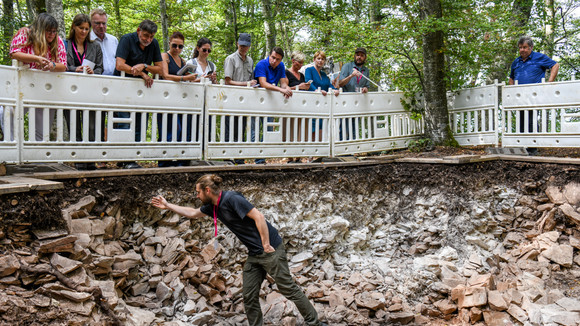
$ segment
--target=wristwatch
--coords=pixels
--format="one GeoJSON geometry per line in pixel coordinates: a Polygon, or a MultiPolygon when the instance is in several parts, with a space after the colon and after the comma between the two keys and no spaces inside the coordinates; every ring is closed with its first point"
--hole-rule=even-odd
{"type": "Polygon", "coordinates": [[[144,69],[142,70],[146,71],[148,67],[149,66],[145,63],[144,65],[144,69]]]}

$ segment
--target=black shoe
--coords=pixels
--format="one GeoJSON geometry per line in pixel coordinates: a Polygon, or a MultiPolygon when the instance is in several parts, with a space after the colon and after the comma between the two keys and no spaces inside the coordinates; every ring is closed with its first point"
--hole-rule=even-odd
{"type": "Polygon", "coordinates": [[[140,165],[135,162],[129,162],[125,164],[124,164],[123,168],[126,169],[136,169],[143,168],[140,165]]]}
{"type": "Polygon", "coordinates": [[[265,159],[256,159],[255,162],[255,164],[266,164],[266,163],[265,159]]]}
{"type": "Polygon", "coordinates": [[[233,160],[234,164],[238,165],[242,165],[245,164],[245,160],[241,159],[237,159],[233,160]]]}

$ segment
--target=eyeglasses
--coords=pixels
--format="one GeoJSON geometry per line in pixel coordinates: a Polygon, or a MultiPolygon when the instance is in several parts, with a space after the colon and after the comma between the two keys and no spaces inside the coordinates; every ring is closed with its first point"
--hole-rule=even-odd
{"type": "Polygon", "coordinates": [[[46,33],[51,34],[56,34],[57,32],[57,30],[55,29],[51,29],[53,30],[46,30],[46,33]]]}
{"type": "Polygon", "coordinates": [[[108,24],[105,22],[93,22],[93,24],[99,26],[97,25],[101,25],[105,26],[108,24]]]}
{"type": "Polygon", "coordinates": [[[211,49],[207,49],[205,48],[201,50],[206,53],[211,53],[212,50],[211,49]]]}
{"type": "Polygon", "coordinates": [[[176,44],[171,44],[172,48],[176,48],[183,49],[184,47],[184,45],[182,44],[178,44],[180,45],[176,44]]]}

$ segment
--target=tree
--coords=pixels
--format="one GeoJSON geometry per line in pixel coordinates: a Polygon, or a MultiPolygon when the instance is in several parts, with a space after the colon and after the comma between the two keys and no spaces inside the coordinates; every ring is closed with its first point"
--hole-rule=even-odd
{"type": "Polygon", "coordinates": [[[68,27],[67,25],[65,28],[64,12],[62,0],[46,0],[46,7],[47,13],[51,14],[58,22],[58,34],[62,39],[66,39],[66,31],[68,27]]]}
{"type": "Polygon", "coordinates": [[[169,45],[168,24],[168,20],[166,2],[165,0],[159,0],[160,14],[161,24],[162,28],[163,44],[164,51],[169,51],[169,45]]]}
{"type": "Polygon", "coordinates": [[[421,0],[421,18],[426,24],[426,28],[423,33],[423,59],[424,85],[423,92],[425,99],[425,106],[424,119],[426,136],[431,139],[434,145],[451,145],[454,141],[449,125],[447,101],[447,90],[446,83],[443,26],[439,24],[442,19],[443,14],[440,0],[421,0]]]}

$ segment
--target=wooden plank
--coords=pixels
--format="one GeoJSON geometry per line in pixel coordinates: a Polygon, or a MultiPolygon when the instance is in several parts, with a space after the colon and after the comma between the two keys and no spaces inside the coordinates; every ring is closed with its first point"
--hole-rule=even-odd
{"type": "Polygon", "coordinates": [[[64,185],[60,182],[27,177],[23,176],[4,176],[0,178],[0,194],[5,194],[23,192],[27,192],[32,190],[43,191],[58,189],[63,189],[64,185]]]}

